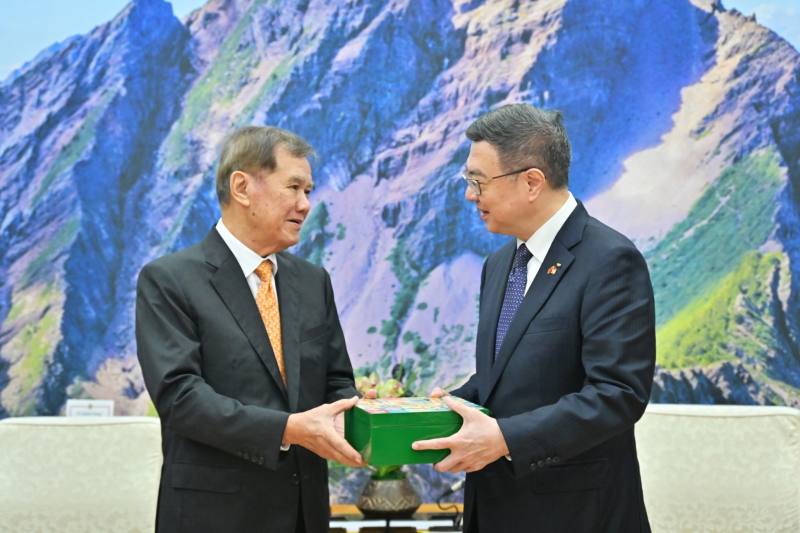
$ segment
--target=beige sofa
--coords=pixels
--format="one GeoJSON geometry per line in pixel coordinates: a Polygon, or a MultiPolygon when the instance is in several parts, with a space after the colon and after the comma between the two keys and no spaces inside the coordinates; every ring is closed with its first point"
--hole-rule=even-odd
{"type": "Polygon", "coordinates": [[[159,476],[161,467],[160,424],[158,418],[144,417],[26,417],[0,420],[0,532],[56,532],[60,533],[119,532],[152,532],[154,528],[159,476]]]}
{"type": "Polygon", "coordinates": [[[637,446],[643,479],[645,500],[653,532],[718,532],[723,533],[746,532],[800,532],[800,410],[783,407],[682,405],[656,404],[649,406],[645,415],[636,427],[637,446]]]}
{"type": "MultiPolygon", "coordinates": [[[[800,410],[780,407],[650,405],[636,432],[648,514],[655,532],[800,532],[800,410]]],[[[158,419],[132,417],[92,418],[37,417],[0,420],[0,532],[148,532],[153,530],[161,457],[158,419]]]]}

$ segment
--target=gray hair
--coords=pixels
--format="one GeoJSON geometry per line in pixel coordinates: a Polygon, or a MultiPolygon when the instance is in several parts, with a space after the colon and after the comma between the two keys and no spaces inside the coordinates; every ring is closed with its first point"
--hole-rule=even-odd
{"type": "Polygon", "coordinates": [[[570,143],[564,126],[561,113],[557,111],[540,109],[527,104],[513,104],[500,107],[481,116],[468,127],[465,135],[473,142],[486,141],[498,151],[501,163],[507,170],[528,165],[540,168],[553,188],[567,187],[571,154],[570,143]]]}
{"type": "Polygon", "coordinates": [[[310,144],[296,134],[277,127],[247,126],[238,129],[228,136],[223,145],[217,170],[216,179],[216,191],[220,205],[227,205],[230,200],[230,175],[237,170],[252,173],[262,170],[273,171],[276,167],[275,148],[280,145],[287,149],[289,153],[295,157],[308,157],[315,152],[310,144]]]}

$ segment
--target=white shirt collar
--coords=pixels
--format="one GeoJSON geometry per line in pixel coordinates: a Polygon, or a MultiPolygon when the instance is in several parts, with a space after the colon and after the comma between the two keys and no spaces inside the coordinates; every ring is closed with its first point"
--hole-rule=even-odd
{"type": "Polygon", "coordinates": [[[235,237],[224,224],[221,217],[216,226],[216,230],[233,254],[240,266],[245,276],[249,277],[262,262],[266,259],[271,261],[273,265],[273,275],[277,274],[278,265],[276,256],[274,253],[264,258],[248,247],[235,237]]]}
{"type": "MultiPolygon", "coordinates": [[[[577,202],[570,191],[568,198],[558,211],[549,219],[527,240],[526,245],[532,255],[539,263],[543,262],[555,238],[572,212],[577,206],[577,202]]],[[[517,248],[523,241],[517,238],[517,248]]]]}

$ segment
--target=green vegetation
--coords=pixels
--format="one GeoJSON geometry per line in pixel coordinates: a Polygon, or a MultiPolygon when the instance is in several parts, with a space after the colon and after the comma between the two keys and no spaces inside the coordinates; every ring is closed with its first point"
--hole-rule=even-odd
{"type": "Polygon", "coordinates": [[[267,97],[275,95],[276,89],[280,83],[286,80],[294,65],[296,58],[292,56],[287,56],[278,64],[269,76],[269,77],[259,90],[257,95],[250,100],[241,113],[237,121],[237,126],[243,126],[251,123],[256,109],[264,103],[267,97]]]}
{"type": "Polygon", "coordinates": [[[693,137],[697,140],[698,140],[702,139],[710,134],[713,130],[713,124],[707,127],[704,127],[698,132],[692,134],[693,137]]]}
{"type": "Polygon", "coordinates": [[[775,349],[774,331],[770,323],[772,298],[770,286],[775,270],[781,268],[781,253],[762,254],[752,251],[745,255],[735,271],[724,277],[709,293],[700,295],[657,331],[658,362],[662,367],[673,369],[695,366],[703,366],[722,361],[756,357],[764,358],[775,349]]]}
{"type": "Polygon", "coordinates": [[[185,227],[185,221],[190,211],[194,197],[194,195],[190,195],[189,197],[183,199],[177,217],[173,221],[165,237],[160,244],[160,253],[157,255],[162,255],[168,253],[168,252],[177,238],[180,232],[185,227]]]}
{"type": "Polygon", "coordinates": [[[310,212],[303,225],[300,232],[300,243],[298,246],[298,253],[314,264],[322,266],[324,262],[326,248],[333,239],[334,234],[327,229],[330,222],[330,217],[326,202],[320,202],[310,212]]]}
{"type": "Polygon", "coordinates": [[[59,319],[56,312],[50,311],[43,316],[38,322],[26,325],[14,340],[20,344],[21,351],[25,354],[15,372],[20,387],[18,396],[22,399],[29,395],[40,382],[44,374],[46,362],[55,347],[57,335],[53,334],[59,329],[59,319]]]}
{"type": "Polygon", "coordinates": [[[165,159],[168,166],[173,169],[177,169],[184,165],[186,155],[185,142],[190,132],[203,122],[214,104],[228,104],[234,100],[239,93],[242,84],[250,71],[257,66],[260,60],[253,45],[243,40],[246,31],[253,26],[253,13],[264,4],[264,0],[257,0],[248,9],[221,45],[220,50],[211,67],[191,89],[186,98],[181,116],[167,138],[165,145],[165,159]]]}
{"type": "Polygon", "coordinates": [[[91,108],[77,132],[58,155],[45,176],[42,180],[40,187],[34,196],[32,202],[34,206],[40,201],[56,177],[66,170],[74,165],[84,153],[89,144],[94,138],[96,125],[100,116],[105,109],[110,97],[106,96],[101,98],[101,103],[91,108]]]}
{"type": "Polygon", "coordinates": [[[22,319],[30,317],[53,305],[57,297],[62,296],[54,283],[48,283],[44,285],[29,286],[19,291],[15,291],[12,296],[12,306],[5,320],[6,324],[22,319]]]}
{"type": "Polygon", "coordinates": [[[337,230],[336,239],[339,240],[343,240],[345,239],[346,231],[346,227],[341,223],[337,223],[337,230]]]}
{"type": "Polygon", "coordinates": [[[155,417],[159,416],[154,404],[153,403],[151,399],[148,399],[147,406],[147,410],[145,416],[155,417]]]}
{"type": "Polygon", "coordinates": [[[386,259],[392,264],[392,270],[400,283],[400,286],[395,293],[394,301],[390,310],[390,319],[382,321],[380,333],[385,337],[384,348],[386,353],[392,352],[397,347],[401,324],[405,321],[415,298],[422,280],[427,273],[421,272],[412,264],[405,250],[405,243],[404,239],[398,239],[395,246],[386,259]]]}
{"type": "Polygon", "coordinates": [[[23,286],[30,284],[41,269],[51,267],[54,260],[67,248],[73,243],[79,229],[79,217],[74,217],[65,222],[51,240],[47,240],[43,250],[36,256],[26,268],[21,280],[23,286]]]}
{"type": "Polygon", "coordinates": [[[14,362],[8,372],[11,387],[16,389],[12,406],[7,406],[14,416],[35,415],[37,406],[35,393],[46,372],[47,365],[61,337],[60,326],[62,314],[63,294],[56,283],[51,282],[32,285],[21,285],[12,293],[12,306],[3,324],[6,329],[14,334],[7,341],[4,348],[6,359],[14,362]]]}
{"type": "Polygon", "coordinates": [[[775,199],[783,181],[778,154],[771,151],[750,155],[724,171],[718,179],[693,206],[685,220],[672,229],[660,244],[647,254],[656,296],[657,324],[663,325],[685,306],[717,284],[721,278],[733,271],[747,252],[758,247],[766,241],[774,225],[775,199]]]}
{"type": "Polygon", "coordinates": [[[432,350],[430,345],[422,341],[420,335],[416,332],[406,330],[401,341],[405,344],[411,344],[412,350],[418,357],[418,361],[405,361],[405,381],[407,390],[417,391],[422,395],[431,388],[431,384],[436,376],[437,364],[437,354],[436,350],[432,350]]]}

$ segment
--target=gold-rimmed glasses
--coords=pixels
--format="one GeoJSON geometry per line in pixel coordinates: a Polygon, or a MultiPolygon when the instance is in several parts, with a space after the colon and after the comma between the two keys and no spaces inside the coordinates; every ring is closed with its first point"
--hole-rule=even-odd
{"type": "Polygon", "coordinates": [[[500,178],[518,174],[533,167],[526,167],[521,169],[516,170],[506,173],[488,178],[486,181],[482,182],[474,178],[468,177],[466,173],[461,173],[461,178],[466,182],[468,187],[476,196],[480,196],[482,192],[481,187],[483,185],[487,185],[491,181],[500,178]]]}

